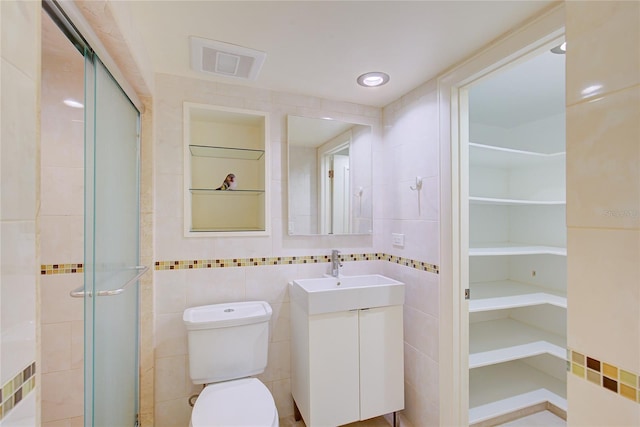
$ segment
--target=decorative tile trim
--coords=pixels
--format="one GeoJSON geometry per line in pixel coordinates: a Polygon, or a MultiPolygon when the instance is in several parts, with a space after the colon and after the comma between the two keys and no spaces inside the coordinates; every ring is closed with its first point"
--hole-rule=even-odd
{"type": "MultiPolygon", "coordinates": [[[[218,259],[192,260],[162,261],[155,261],[155,270],[179,270],[184,269],[207,268],[244,267],[250,266],[273,265],[299,264],[314,263],[326,263],[330,262],[330,255],[319,255],[317,256],[266,257],[248,258],[218,259]]],[[[364,254],[341,254],[340,258],[340,262],[360,261],[381,260],[395,263],[420,270],[439,274],[439,267],[436,265],[401,257],[380,253],[366,253],[364,254]]]]}
{"type": "Polygon", "coordinates": [[[635,402],[640,404],[640,375],[613,365],[585,355],[576,351],[568,349],[568,355],[567,370],[575,375],[635,402]]]}
{"type": "Polygon", "coordinates": [[[21,371],[13,378],[5,383],[0,390],[0,420],[7,416],[9,412],[25,398],[31,391],[35,389],[35,379],[36,366],[35,361],[21,371]]]}
{"type": "MultiPolygon", "coordinates": [[[[207,268],[245,267],[269,265],[324,263],[330,262],[330,255],[313,255],[309,256],[269,257],[214,259],[191,260],[155,261],[155,270],[173,270],[207,268]]],[[[363,253],[361,254],[341,254],[340,258],[341,262],[381,260],[398,264],[439,275],[439,269],[438,265],[382,253],[363,253]]],[[[80,273],[84,272],[83,264],[50,264],[41,266],[41,275],[59,274],[80,273]]]]}
{"type": "Polygon", "coordinates": [[[41,275],[63,274],[76,273],[84,273],[84,268],[82,263],[77,264],[41,264],[41,275]]]}

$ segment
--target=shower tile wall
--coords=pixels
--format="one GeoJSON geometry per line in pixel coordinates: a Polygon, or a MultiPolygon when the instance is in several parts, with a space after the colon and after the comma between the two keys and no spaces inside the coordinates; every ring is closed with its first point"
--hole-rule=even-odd
{"type": "MultiPolygon", "coordinates": [[[[40,29],[39,2],[0,2],[0,23],[2,44],[0,52],[1,79],[0,83],[2,128],[0,138],[1,177],[2,187],[0,206],[0,234],[1,238],[0,265],[0,324],[2,328],[0,336],[0,386],[2,390],[0,401],[0,425],[35,425],[37,419],[36,392],[32,392],[31,380],[24,384],[24,371],[37,360],[36,336],[37,266],[36,232],[37,214],[36,194],[38,187],[37,159],[38,145],[38,94],[40,29]]],[[[39,383],[39,378],[35,377],[35,388],[39,383]]]]}
{"type": "Polygon", "coordinates": [[[83,273],[61,273],[52,267],[64,263],[81,271],[77,264],[83,263],[83,166],[84,158],[83,129],[83,110],[66,106],[62,101],[69,98],[82,102],[84,95],[83,87],[84,65],[83,58],[44,12],[43,14],[41,108],[41,149],[40,168],[41,172],[40,223],[40,263],[52,266],[40,276],[41,288],[41,335],[42,351],[40,371],[42,375],[42,426],[55,425],[63,421],[72,425],[81,424],[83,412],[83,300],[69,297],[70,290],[83,285],[83,273]]]}

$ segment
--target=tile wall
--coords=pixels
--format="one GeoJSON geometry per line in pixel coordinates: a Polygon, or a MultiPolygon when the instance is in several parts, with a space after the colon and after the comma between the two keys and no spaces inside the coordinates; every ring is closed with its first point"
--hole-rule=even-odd
{"type": "Polygon", "coordinates": [[[568,423],[575,425],[640,425],[640,405],[630,397],[634,389],[628,384],[629,374],[637,376],[640,369],[640,224],[640,2],[566,2],[567,68],[567,212],[568,238],[568,347],[572,349],[572,363],[568,383],[568,423]],[[601,360],[603,369],[602,375],[598,368],[601,360]]]}
{"type": "Polygon", "coordinates": [[[37,210],[36,195],[39,187],[37,166],[39,145],[38,124],[38,96],[40,37],[40,4],[36,2],[11,2],[0,2],[0,79],[2,127],[0,137],[0,178],[2,185],[0,200],[0,323],[1,327],[0,350],[0,425],[9,426],[22,424],[35,425],[38,415],[36,405],[16,419],[17,408],[27,400],[32,401],[31,393],[36,393],[39,386],[36,340],[37,330],[37,259],[36,218],[37,210]]]}
{"type": "Polygon", "coordinates": [[[84,135],[83,110],[66,106],[62,101],[69,98],[83,103],[84,58],[44,12],[42,18],[41,134],[41,154],[40,158],[41,180],[40,214],[39,219],[41,274],[41,337],[42,347],[41,364],[42,388],[41,401],[43,426],[83,425],[83,361],[84,307],[82,298],[71,298],[68,292],[83,285],[84,171],[84,135]]]}
{"type": "MultiPolygon", "coordinates": [[[[385,202],[374,205],[374,217],[386,253],[439,265],[439,208],[439,149],[437,85],[435,79],[422,85],[383,109],[383,150],[374,159],[375,180],[381,187],[385,202]],[[392,245],[391,233],[404,234],[404,246],[392,245]],[[414,191],[417,176],[422,177],[423,185],[420,191],[414,191]]],[[[439,327],[440,323],[439,294],[440,280],[438,275],[428,271],[420,271],[389,263],[384,266],[386,274],[406,283],[406,293],[404,313],[405,337],[405,415],[414,426],[438,426],[440,421],[439,406],[439,327]]]]}
{"type": "MultiPolygon", "coordinates": [[[[190,383],[187,368],[186,333],[181,318],[185,308],[198,305],[256,299],[267,300],[274,308],[268,366],[261,378],[273,392],[281,418],[293,414],[290,390],[289,322],[289,301],[286,283],[296,278],[317,276],[328,272],[328,263],[254,265],[248,260],[276,257],[327,256],[334,247],[346,253],[373,253],[373,236],[326,236],[322,237],[288,236],[286,232],[287,211],[286,188],[286,118],[287,114],[315,117],[330,114],[337,119],[373,125],[374,135],[380,135],[380,110],[375,108],[278,93],[167,75],[157,75],[154,108],[155,159],[154,164],[156,189],[154,196],[156,211],[154,228],[156,269],[154,277],[155,305],[155,426],[187,424],[191,410],[186,399],[199,389],[190,383]],[[183,232],[183,105],[185,101],[269,112],[269,131],[267,144],[271,152],[271,181],[266,189],[271,196],[271,237],[211,237],[185,238],[183,232]],[[232,262],[234,258],[241,261],[228,268],[185,268],[170,269],[171,262],[186,260],[194,261],[221,260],[232,262]]],[[[345,262],[345,273],[374,272],[379,261],[345,262]]],[[[377,139],[373,149],[380,150],[380,143],[377,139]]]]}

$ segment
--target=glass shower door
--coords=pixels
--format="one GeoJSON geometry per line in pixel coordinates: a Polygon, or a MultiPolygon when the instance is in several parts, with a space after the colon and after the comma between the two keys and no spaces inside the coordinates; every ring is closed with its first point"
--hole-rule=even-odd
{"type": "Polygon", "coordinates": [[[85,54],[85,218],[84,291],[85,313],[85,426],[132,427],[136,424],[138,406],[138,278],[147,269],[139,265],[139,113],[96,55],[86,49],[85,54]]]}

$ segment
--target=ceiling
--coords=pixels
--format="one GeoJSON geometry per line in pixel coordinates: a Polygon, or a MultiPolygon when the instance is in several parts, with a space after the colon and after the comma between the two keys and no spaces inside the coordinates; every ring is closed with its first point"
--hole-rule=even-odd
{"type": "Polygon", "coordinates": [[[499,70],[488,78],[472,86],[469,91],[469,101],[470,121],[505,128],[510,128],[565,112],[565,54],[555,54],[547,51],[504,70],[499,70]]]}
{"type": "Polygon", "coordinates": [[[554,3],[546,0],[524,1],[179,1],[139,0],[128,2],[132,21],[141,34],[156,72],[249,86],[282,92],[306,95],[379,107],[383,107],[472,54],[493,40],[554,3]],[[190,69],[189,35],[234,44],[266,53],[266,60],[256,81],[246,81],[197,73],[190,69]],[[376,88],[359,87],[356,82],[358,75],[369,71],[384,71],[392,77],[388,85],[376,88]]]}

